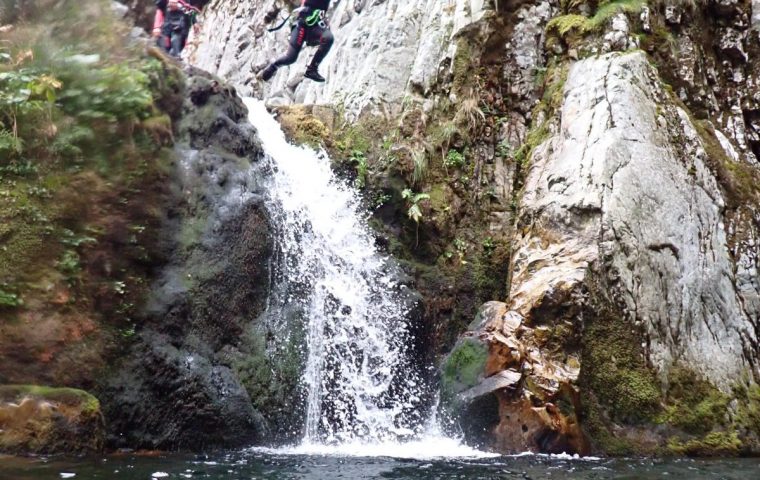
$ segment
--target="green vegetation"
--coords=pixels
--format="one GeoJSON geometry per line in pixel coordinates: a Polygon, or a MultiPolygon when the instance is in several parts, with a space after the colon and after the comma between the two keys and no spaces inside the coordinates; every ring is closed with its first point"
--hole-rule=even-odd
{"type": "Polygon", "coordinates": [[[675,437],[668,440],[667,449],[669,453],[680,455],[699,456],[736,456],[741,452],[743,445],[736,432],[729,432],[722,431],[718,432],[712,432],[699,439],[692,439],[684,442],[675,437]]]}
{"type": "MultiPolygon", "coordinates": [[[[134,336],[136,305],[140,305],[147,288],[146,279],[159,259],[158,234],[162,213],[159,207],[167,191],[166,177],[172,157],[172,118],[167,114],[180,111],[183,83],[180,71],[157,52],[146,54],[142,45],[129,46],[128,25],[112,16],[109,2],[101,0],[82,3],[71,0],[40,0],[33,2],[16,2],[19,21],[1,35],[0,52],[0,266],[0,316],[11,331],[0,343],[0,352],[8,352],[14,339],[29,337],[29,355],[46,355],[62,371],[81,358],[104,359],[134,336]],[[27,332],[37,328],[36,322],[16,322],[28,312],[35,318],[63,317],[68,322],[54,352],[27,332]]],[[[72,384],[96,380],[88,375],[109,363],[104,360],[102,365],[82,365],[82,373],[70,374],[72,384]]],[[[29,369],[29,382],[38,379],[43,366],[29,369]]]]}
{"type": "Polygon", "coordinates": [[[17,307],[23,305],[23,301],[18,294],[10,292],[0,288],[0,310],[4,307],[17,307]]]}
{"type": "Polygon", "coordinates": [[[449,355],[444,360],[442,367],[441,390],[450,402],[452,396],[475,386],[485,373],[485,367],[488,356],[488,349],[479,339],[466,337],[460,340],[449,355]]]}
{"type": "Polygon", "coordinates": [[[713,125],[709,120],[699,120],[692,118],[692,122],[698,133],[707,154],[707,162],[710,169],[714,172],[723,190],[726,194],[729,207],[733,209],[746,203],[760,200],[760,172],[755,168],[744,162],[731,159],[717,138],[713,125]]]}
{"type": "Polygon", "coordinates": [[[615,14],[620,13],[638,14],[646,4],[646,0],[612,0],[601,2],[594,15],[590,17],[576,14],[568,14],[556,17],[549,21],[546,27],[546,31],[549,36],[555,35],[566,40],[569,44],[588,34],[600,31],[605,25],[615,14]]]}
{"type": "Polygon", "coordinates": [[[407,216],[416,223],[419,223],[422,219],[423,215],[420,206],[421,201],[430,199],[430,195],[426,193],[415,193],[410,189],[405,189],[402,193],[402,198],[407,201],[408,205],[407,216]]]}
{"type": "Polygon", "coordinates": [[[524,142],[514,154],[514,158],[523,172],[527,169],[534,150],[548,138],[550,134],[549,125],[554,115],[561,107],[563,99],[564,89],[568,73],[568,64],[552,61],[544,74],[545,85],[541,101],[534,109],[532,113],[534,123],[528,133],[524,142]]]}
{"type": "Polygon", "coordinates": [[[363,151],[359,150],[355,150],[351,152],[350,161],[355,165],[356,171],[356,177],[353,184],[358,188],[361,189],[365,188],[367,180],[368,167],[367,158],[363,151]]]}
{"type": "Polygon", "coordinates": [[[424,150],[414,150],[412,153],[413,171],[412,178],[412,182],[415,186],[425,179],[429,166],[427,154],[424,150]]]}
{"type": "Polygon", "coordinates": [[[582,362],[586,371],[589,386],[601,404],[609,408],[614,419],[629,423],[640,423],[653,418],[659,411],[661,394],[654,373],[645,363],[641,350],[639,336],[623,318],[610,317],[597,319],[586,324],[583,340],[585,344],[582,362]]]}
{"type": "Polygon", "coordinates": [[[53,402],[58,402],[71,407],[78,407],[82,413],[87,415],[100,413],[100,403],[96,397],[85,391],[72,388],[57,388],[45,386],[31,385],[4,385],[0,387],[0,400],[16,402],[22,398],[27,396],[53,402]]]}
{"type": "Polygon", "coordinates": [[[697,377],[693,372],[683,368],[672,368],[669,377],[670,388],[668,390],[667,407],[657,420],[658,423],[666,423],[674,426],[690,434],[705,434],[724,423],[724,419],[730,398],[710,383],[697,377]]]}
{"type": "Polygon", "coordinates": [[[443,165],[447,168],[462,168],[465,164],[465,156],[461,153],[453,149],[448,151],[443,165]]]}

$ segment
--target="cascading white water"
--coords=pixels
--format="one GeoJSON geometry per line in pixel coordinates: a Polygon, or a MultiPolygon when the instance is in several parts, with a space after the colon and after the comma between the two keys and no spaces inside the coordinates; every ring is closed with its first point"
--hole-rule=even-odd
{"type": "Polygon", "coordinates": [[[421,405],[426,399],[423,383],[410,357],[409,346],[413,344],[407,319],[411,292],[397,281],[392,264],[377,251],[356,191],[335,177],[326,154],[288,143],[279,125],[260,101],[248,98],[245,102],[249,110],[249,120],[256,127],[273,171],[268,206],[278,238],[279,262],[275,288],[284,303],[295,304],[304,317],[307,347],[306,365],[302,380],[307,392],[305,439],[297,452],[321,452],[337,448],[348,454],[354,447],[381,446],[381,451],[394,450],[400,443],[435,437],[437,442],[433,448],[448,450],[451,456],[470,455],[476,452],[436,433],[421,405]]]}

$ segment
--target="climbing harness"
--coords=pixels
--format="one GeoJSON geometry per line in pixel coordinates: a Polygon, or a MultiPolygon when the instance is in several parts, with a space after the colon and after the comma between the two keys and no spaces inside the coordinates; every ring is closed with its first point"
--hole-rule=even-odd
{"type": "Polygon", "coordinates": [[[280,24],[275,27],[266,29],[269,32],[274,32],[279,30],[283,28],[288,22],[288,21],[292,19],[294,15],[297,15],[301,13],[306,7],[300,7],[298,8],[293,10],[288,16],[284,18],[280,24]]]}
{"type": "MultiPolygon", "coordinates": [[[[328,28],[325,20],[325,10],[314,9],[309,16],[304,19],[304,22],[307,27],[312,27],[317,24],[324,29],[328,28]]],[[[301,7],[294,10],[275,27],[266,29],[269,32],[274,32],[281,29],[295,16],[296,16],[309,7],[301,7]]]]}
{"type": "Polygon", "coordinates": [[[307,27],[312,27],[316,24],[323,29],[327,29],[328,26],[325,20],[325,16],[326,12],[320,9],[315,9],[310,16],[305,19],[305,23],[307,27]]]}

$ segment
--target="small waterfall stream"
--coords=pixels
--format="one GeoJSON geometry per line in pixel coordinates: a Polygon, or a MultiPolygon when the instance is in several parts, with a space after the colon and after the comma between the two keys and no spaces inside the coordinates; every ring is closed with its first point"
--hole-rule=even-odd
{"type": "Polygon", "coordinates": [[[415,301],[413,292],[399,282],[396,268],[388,258],[378,252],[357,192],[334,175],[326,154],[288,143],[278,123],[267,111],[262,101],[245,99],[250,121],[257,129],[273,173],[268,206],[278,240],[275,278],[273,282],[274,304],[297,308],[303,317],[307,353],[302,382],[306,392],[306,415],[303,442],[294,451],[298,453],[338,453],[368,455],[408,455],[426,450],[447,456],[474,455],[475,451],[439,434],[428,392],[410,351],[413,339],[407,319],[415,301]],[[413,443],[417,450],[407,449],[413,443]]]}

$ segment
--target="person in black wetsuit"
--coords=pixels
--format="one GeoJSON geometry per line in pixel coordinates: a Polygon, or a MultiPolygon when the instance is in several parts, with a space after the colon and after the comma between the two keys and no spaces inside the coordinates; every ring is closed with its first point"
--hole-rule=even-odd
{"type": "Polygon", "coordinates": [[[186,44],[191,28],[196,22],[197,15],[201,13],[201,10],[208,0],[155,0],[157,8],[154,22],[153,35],[156,39],[158,45],[173,56],[179,58],[186,44]]]}
{"type": "Polygon", "coordinates": [[[326,19],[326,12],[330,4],[330,0],[302,0],[302,6],[298,12],[297,21],[293,27],[289,41],[289,47],[285,55],[269,64],[260,75],[264,81],[270,80],[279,67],[293,64],[297,59],[304,43],[310,46],[318,45],[318,48],[304,75],[305,77],[317,82],[324,82],[325,78],[320,75],[318,71],[319,65],[331,49],[334,39],[326,19]]]}

